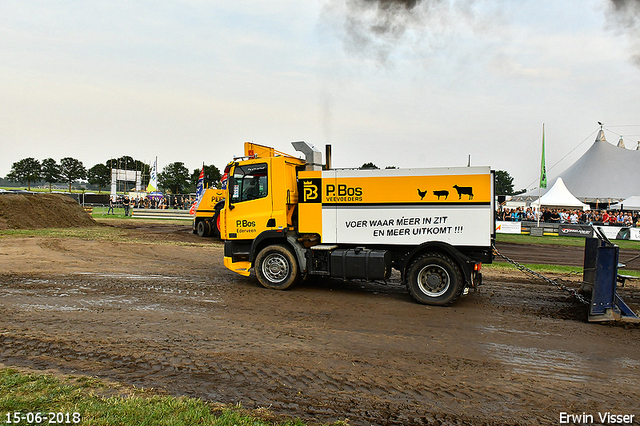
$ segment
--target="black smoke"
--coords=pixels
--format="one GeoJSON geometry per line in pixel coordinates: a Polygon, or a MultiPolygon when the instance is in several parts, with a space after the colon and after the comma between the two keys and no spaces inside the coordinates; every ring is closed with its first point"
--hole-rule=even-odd
{"type": "Polygon", "coordinates": [[[609,29],[620,35],[624,34],[628,37],[632,45],[633,51],[632,56],[636,64],[640,65],[640,0],[609,0],[609,6],[607,11],[608,25],[609,29]]]}
{"type": "MultiPolygon", "coordinates": [[[[465,26],[477,35],[482,35],[485,30],[491,27],[491,21],[499,17],[504,6],[511,3],[500,0],[343,0],[345,9],[344,26],[342,30],[345,48],[349,53],[368,58],[373,58],[382,63],[387,63],[394,52],[400,46],[411,45],[437,49],[447,45],[450,36],[465,26]],[[478,7],[484,11],[477,13],[478,7]]],[[[608,29],[620,36],[627,36],[633,48],[632,54],[633,60],[640,65],[640,0],[603,0],[608,29]]],[[[342,2],[330,1],[334,5],[342,2]]]]}
{"type": "Polygon", "coordinates": [[[435,18],[445,16],[450,5],[448,0],[346,0],[346,15],[344,23],[345,45],[348,52],[368,57],[372,57],[385,64],[399,43],[405,42],[409,39],[423,38],[428,31],[435,18]]]}

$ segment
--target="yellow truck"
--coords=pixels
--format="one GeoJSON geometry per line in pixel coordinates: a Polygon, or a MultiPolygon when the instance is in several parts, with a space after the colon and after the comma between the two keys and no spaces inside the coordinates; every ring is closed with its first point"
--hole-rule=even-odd
{"type": "Polygon", "coordinates": [[[221,237],[224,241],[224,263],[227,268],[248,277],[252,270],[263,287],[283,290],[311,275],[372,281],[389,280],[392,269],[396,269],[415,300],[423,304],[447,305],[482,283],[481,264],[493,262],[492,244],[495,239],[494,173],[489,167],[473,167],[367,170],[323,170],[322,153],[307,142],[292,142],[294,148],[305,155],[302,159],[254,143],[245,143],[245,154],[229,164],[228,195],[219,214],[221,237]]]}
{"type": "Polygon", "coordinates": [[[207,237],[211,236],[216,237],[220,237],[219,216],[219,212],[222,207],[226,194],[225,190],[213,188],[208,188],[203,195],[201,200],[196,209],[192,225],[192,231],[201,237],[207,237]]]}

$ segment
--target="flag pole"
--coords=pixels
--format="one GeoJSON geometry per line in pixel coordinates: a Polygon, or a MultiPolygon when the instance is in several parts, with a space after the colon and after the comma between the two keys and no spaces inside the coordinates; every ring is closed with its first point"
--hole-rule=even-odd
{"type": "Polygon", "coordinates": [[[542,148],[541,162],[540,179],[538,187],[539,196],[538,201],[538,206],[537,225],[539,228],[540,224],[540,217],[542,213],[541,210],[542,206],[541,205],[541,189],[542,187],[546,188],[547,184],[546,170],[545,157],[545,124],[543,123],[542,148]]]}

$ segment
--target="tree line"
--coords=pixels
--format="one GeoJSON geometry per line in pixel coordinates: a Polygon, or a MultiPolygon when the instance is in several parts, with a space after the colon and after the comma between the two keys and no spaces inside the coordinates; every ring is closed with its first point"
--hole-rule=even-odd
{"type": "MultiPolygon", "coordinates": [[[[31,190],[31,183],[38,182],[48,183],[50,192],[52,183],[68,183],[70,192],[72,183],[85,179],[92,185],[97,186],[99,191],[111,184],[111,169],[140,171],[143,177],[143,190],[147,186],[150,173],[150,165],[129,156],[123,156],[97,164],[87,170],[81,161],[70,157],[62,158],[58,164],[52,157],[40,161],[31,157],[23,159],[14,163],[6,179],[16,183],[26,184],[31,190]]],[[[162,171],[158,173],[159,190],[168,191],[173,194],[183,194],[195,191],[201,169],[195,169],[190,174],[183,162],[173,162],[164,167],[162,171]]],[[[499,170],[495,172],[496,178],[496,195],[513,195],[525,192],[525,190],[515,191],[513,187],[513,179],[507,171],[499,170]]],[[[212,187],[220,188],[221,172],[215,165],[205,166],[205,181],[212,187]]],[[[361,169],[379,169],[376,165],[370,162],[362,164],[361,169]]],[[[395,168],[393,165],[385,168],[395,168]]]]}
{"type": "MultiPolygon", "coordinates": [[[[72,184],[85,179],[89,184],[97,186],[99,192],[111,184],[112,169],[139,171],[142,177],[143,191],[148,184],[151,169],[150,165],[129,156],[123,156],[119,158],[108,159],[105,163],[99,163],[87,169],[80,160],[70,157],[63,158],[58,162],[52,158],[47,158],[41,161],[31,157],[25,158],[13,163],[10,171],[5,178],[9,181],[26,185],[31,191],[31,184],[41,182],[48,183],[50,192],[54,183],[67,183],[70,191],[72,184]]],[[[181,194],[194,192],[202,169],[195,169],[191,174],[183,162],[173,162],[164,167],[158,174],[158,190],[167,191],[173,194],[181,194]]],[[[205,166],[205,181],[212,187],[220,187],[221,172],[215,165],[205,166]]]]}

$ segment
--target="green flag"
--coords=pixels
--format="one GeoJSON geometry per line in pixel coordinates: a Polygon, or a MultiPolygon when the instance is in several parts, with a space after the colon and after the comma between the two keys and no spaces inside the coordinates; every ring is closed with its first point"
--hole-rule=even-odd
{"type": "Polygon", "coordinates": [[[544,129],[544,125],[543,123],[543,128],[542,149],[541,167],[540,176],[540,180],[539,187],[542,188],[547,188],[547,177],[545,161],[545,140],[544,129]]]}

